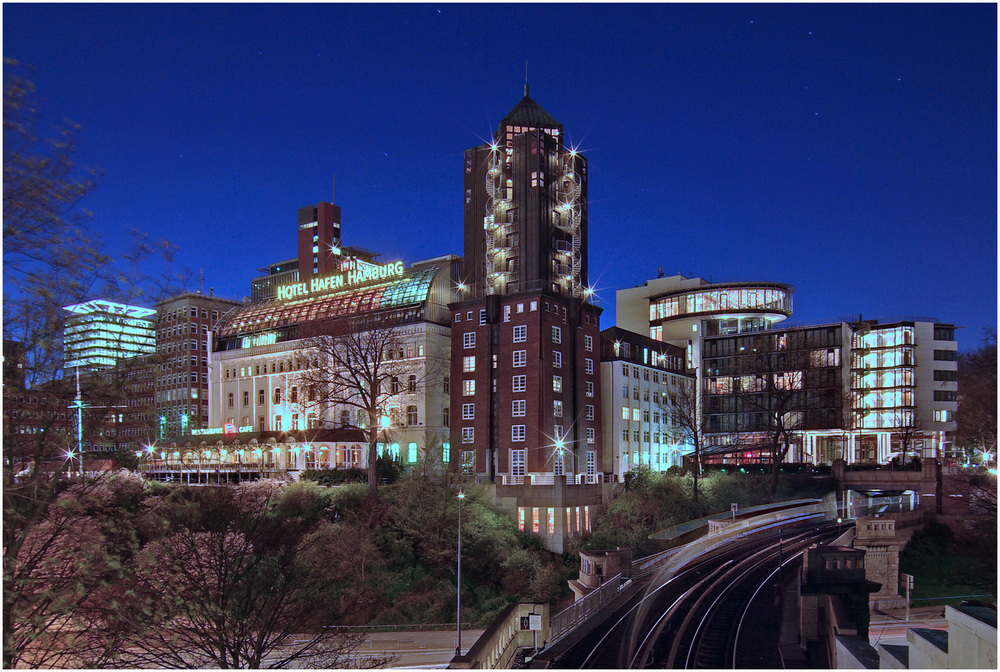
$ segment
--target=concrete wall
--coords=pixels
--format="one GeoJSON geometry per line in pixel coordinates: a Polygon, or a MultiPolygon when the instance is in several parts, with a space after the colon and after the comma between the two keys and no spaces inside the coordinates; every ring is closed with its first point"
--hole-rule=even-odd
{"type": "Polygon", "coordinates": [[[945,611],[949,626],[949,639],[948,666],[952,669],[997,669],[997,645],[996,628],[953,607],[947,606],[945,611]]]}

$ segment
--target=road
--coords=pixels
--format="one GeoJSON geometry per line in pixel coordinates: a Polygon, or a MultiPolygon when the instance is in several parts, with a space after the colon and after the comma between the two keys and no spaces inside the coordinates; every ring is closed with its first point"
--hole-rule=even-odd
{"type": "MultiPolygon", "coordinates": [[[[396,655],[400,658],[390,665],[389,669],[423,668],[442,668],[447,666],[455,654],[457,636],[454,630],[447,631],[405,631],[374,633],[367,635],[365,643],[356,651],[362,655],[368,653],[396,655]]],[[[465,653],[477,640],[484,630],[471,629],[462,631],[462,648],[465,653]]]]}

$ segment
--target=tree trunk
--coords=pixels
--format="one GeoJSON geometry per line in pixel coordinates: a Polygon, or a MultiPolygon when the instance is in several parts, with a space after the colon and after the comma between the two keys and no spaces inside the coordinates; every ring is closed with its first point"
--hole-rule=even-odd
{"type": "Polygon", "coordinates": [[[369,427],[368,466],[368,503],[373,506],[377,501],[377,472],[376,468],[377,456],[377,448],[378,426],[373,419],[370,418],[369,427]]]}

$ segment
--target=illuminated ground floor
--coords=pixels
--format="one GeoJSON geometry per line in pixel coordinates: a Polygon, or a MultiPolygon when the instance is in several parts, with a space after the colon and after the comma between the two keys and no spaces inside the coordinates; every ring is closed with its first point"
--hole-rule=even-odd
{"type": "MultiPolygon", "coordinates": [[[[952,452],[952,437],[946,432],[881,431],[846,432],[842,430],[813,430],[793,433],[790,448],[782,461],[795,464],[828,465],[841,458],[848,464],[887,464],[915,458],[933,458],[944,461],[952,452]]],[[[771,463],[774,448],[768,435],[758,433],[735,436],[727,435],[713,435],[708,438],[708,447],[702,451],[702,463],[709,465],[738,465],[771,463]]],[[[689,459],[694,456],[689,452],[684,456],[689,459]]]]}

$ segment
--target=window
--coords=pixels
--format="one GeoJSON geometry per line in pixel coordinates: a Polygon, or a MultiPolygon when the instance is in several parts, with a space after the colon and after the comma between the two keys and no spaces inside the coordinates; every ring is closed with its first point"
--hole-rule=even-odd
{"type": "Polygon", "coordinates": [[[228,392],[228,407],[233,409],[234,405],[234,393],[230,392],[229,394],[228,392]]]}
{"type": "Polygon", "coordinates": [[[511,413],[512,417],[525,417],[526,413],[526,400],[512,400],[512,408],[511,413]]]}
{"type": "Polygon", "coordinates": [[[525,531],[525,507],[518,507],[518,527],[519,531],[525,531]]]}
{"type": "Polygon", "coordinates": [[[584,350],[589,352],[593,350],[593,340],[592,336],[586,335],[584,337],[584,350]]]}
{"type": "Polygon", "coordinates": [[[390,378],[390,387],[391,393],[395,394],[400,391],[400,386],[399,382],[398,377],[394,376],[390,378]]]}
{"type": "Polygon", "coordinates": [[[258,392],[258,405],[264,405],[265,403],[265,390],[263,389],[259,389],[258,392]]]}
{"type": "Polygon", "coordinates": [[[553,368],[562,368],[562,353],[559,351],[553,351],[553,368]]]}
{"type": "Polygon", "coordinates": [[[512,425],[511,432],[511,440],[514,442],[524,442],[526,434],[525,429],[525,425],[512,425]]]}
{"type": "Polygon", "coordinates": [[[443,394],[450,394],[450,376],[444,376],[443,381],[443,394]]]}
{"type": "Polygon", "coordinates": [[[588,358],[585,361],[585,375],[592,375],[594,372],[594,364],[592,359],[588,358]]]}
{"type": "Polygon", "coordinates": [[[551,335],[553,343],[561,343],[561,327],[552,327],[551,335]]]}
{"type": "Polygon", "coordinates": [[[407,388],[408,392],[413,393],[417,391],[417,380],[415,375],[409,375],[408,380],[407,388]]]}
{"type": "Polygon", "coordinates": [[[513,352],[513,367],[518,368],[526,366],[526,350],[518,350],[513,352]]]}
{"type": "Polygon", "coordinates": [[[952,420],[953,411],[945,410],[934,410],[934,422],[948,422],[952,420]]]}
{"type": "Polygon", "coordinates": [[[243,406],[246,407],[250,405],[250,392],[248,391],[244,391],[243,394],[243,406]]]}
{"type": "Polygon", "coordinates": [[[511,450],[511,476],[523,476],[525,472],[525,458],[526,450],[511,450]]]}
{"type": "Polygon", "coordinates": [[[418,423],[417,405],[407,405],[407,426],[416,426],[418,423]]]}
{"type": "Polygon", "coordinates": [[[463,427],[462,430],[462,440],[463,444],[470,444],[474,443],[474,428],[470,427],[463,427]]]}
{"type": "Polygon", "coordinates": [[[462,420],[471,420],[475,418],[475,405],[471,403],[467,403],[462,405],[462,420]]]}
{"type": "Polygon", "coordinates": [[[481,309],[479,312],[479,323],[481,326],[486,324],[486,313],[485,309],[481,309]]]}
{"type": "Polygon", "coordinates": [[[595,429],[591,427],[586,428],[587,444],[595,444],[595,429]]]}
{"type": "Polygon", "coordinates": [[[547,507],[547,534],[555,534],[555,509],[552,507],[547,507]]]}
{"type": "Polygon", "coordinates": [[[553,424],[553,435],[557,440],[564,439],[565,435],[563,431],[563,425],[559,424],[553,424]]]}
{"type": "Polygon", "coordinates": [[[957,350],[934,350],[934,360],[939,361],[957,361],[957,350]]]}
{"type": "Polygon", "coordinates": [[[527,330],[527,325],[517,325],[513,327],[513,342],[517,343],[526,342],[527,330]]]}
{"type": "Polygon", "coordinates": [[[562,377],[555,374],[552,378],[552,387],[554,392],[562,392],[562,377]]]}
{"type": "Polygon", "coordinates": [[[476,334],[473,332],[467,332],[463,334],[463,348],[466,349],[474,348],[476,344],[476,334]]]}
{"type": "Polygon", "coordinates": [[[563,418],[563,402],[560,400],[553,400],[553,413],[554,417],[559,418],[563,418]]]}
{"type": "Polygon", "coordinates": [[[281,402],[281,388],[275,388],[273,394],[274,404],[280,404],[281,402]]]}
{"type": "Polygon", "coordinates": [[[591,403],[586,406],[586,420],[595,420],[595,408],[591,403]]]}
{"type": "MultiPolygon", "coordinates": [[[[450,408],[445,406],[442,410],[442,425],[445,427],[450,427],[450,408]]],[[[447,459],[444,460],[447,462],[447,459]]]]}
{"type": "Polygon", "coordinates": [[[594,383],[588,380],[585,384],[586,396],[592,398],[594,395],[594,383]]]}
{"type": "Polygon", "coordinates": [[[469,311],[467,311],[466,318],[467,321],[471,321],[472,320],[472,316],[473,314],[471,310],[469,311]]]}
{"type": "Polygon", "coordinates": [[[350,426],[350,411],[346,409],[342,409],[340,415],[340,424],[341,428],[350,426]]]}
{"type": "Polygon", "coordinates": [[[512,392],[526,392],[526,375],[517,375],[512,377],[512,392]]]}
{"type": "Polygon", "coordinates": [[[463,372],[474,372],[476,367],[475,356],[463,356],[463,372]]]}
{"type": "Polygon", "coordinates": [[[937,325],[934,326],[934,340],[947,341],[954,341],[954,328],[937,325]]]}
{"type": "Polygon", "coordinates": [[[297,388],[298,390],[297,386],[293,386],[291,389],[290,400],[292,403],[296,403],[298,399],[297,388]]]}
{"type": "Polygon", "coordinates": [[[634,366],[632,368],[632,374],[634,378],[638,378],[639,376],[639,371],[638,367],[634,366]]]}
{"type": "Polygon", "coordinates": [[[457,323],[461,321],[461,312],[459,311],[454,314],[454,322],[457,323]]]}
{"type": "Polygon", "coordinates": [[[934,370],[934,381],[957,381],[957,371],[939,370],[934,370]]]}
{"type": "Polygon", "coordinates": [[[282,431],[282,415],[276,415],[274,421],[274,427],[275,431],[282,431]]]}
{"type": "Polygon", "coordinates": [[[532,507],[532,532],[537,534],[539,531],[539,507],[532,507]]]}
{"type": "Polygon", "coordinates": [[[463,396],[475,396],[475,380],[463,380],[463,396]]]}
{"type": "Polygon", "coordinates": [[[957,401],[957,391],[950,391],[934,390],[934,401],[957,401]]]}

